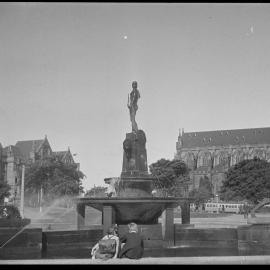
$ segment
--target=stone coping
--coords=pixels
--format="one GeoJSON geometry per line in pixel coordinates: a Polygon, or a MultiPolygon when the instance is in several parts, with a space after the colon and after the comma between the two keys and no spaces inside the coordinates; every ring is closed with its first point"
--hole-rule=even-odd
{"type": "Polygon", "coordinates": [[[91,203],[150,203],[148,202],[155,203],[169,203],[182,201],[189,201],[193,200],[191,198],[177,197],[168,197],[166,198],[158,197],[114,197],[110,198],[106,197],[95,197],[97,198],[91,197],[85,197],[83,198],[76,198],[73,200],[77,203],[86,203],[84,204],[91,203]]]}

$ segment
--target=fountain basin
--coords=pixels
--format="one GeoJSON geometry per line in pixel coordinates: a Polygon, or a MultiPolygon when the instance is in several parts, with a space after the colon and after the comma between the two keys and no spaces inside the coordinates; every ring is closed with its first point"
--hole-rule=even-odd
{"type": "Polygon", "coordinates": [[[102,212],[104,206],[111,206],[114,211],[114,223],[119,224],[127,224],[131,222],[134,222],[138,224],[158,224],[158,219],[162,213],[166,208],[172,208],[177,207],[181,203],[187,200],[187,198],[177,198],[173,197],[169,198],[151,198],[147,197],[133,198],[132,197],[126,198],[121,198],[117,197],[111,198],[95,198],[86,197],[82,198],[77,198],[76,201],[77,204],[83,204],[94,208],[102,212]]]}

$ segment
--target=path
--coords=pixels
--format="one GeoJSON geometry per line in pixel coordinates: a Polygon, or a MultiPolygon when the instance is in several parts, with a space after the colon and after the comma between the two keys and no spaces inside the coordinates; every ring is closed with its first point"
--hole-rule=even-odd
{"type": "Polygon", "coordinates": [[[270,264],[270,256],[220,256],[218,257],[172,257],[150,258],[143,258],[139,260],[117,259],[105,261],[100,261],[88,259],[52,259],[30,260],[4,260],[0,261],[0,264],[15,264],[19,265],[26,264],[58,264],[70,264],[74,265],[85,264],[93,264],[97,265],[104,264],[109,265],[116,264],[167,264],[165,265],[174,264],[191,264],[195,265],[208,264],[240,264],[270,264]]]}

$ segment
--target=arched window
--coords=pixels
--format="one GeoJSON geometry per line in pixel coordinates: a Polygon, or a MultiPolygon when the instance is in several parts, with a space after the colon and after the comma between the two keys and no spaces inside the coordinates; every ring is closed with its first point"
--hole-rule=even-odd
{"type": "Polygon", "coordinates": [[[221,153],[218,160],[218,164],[224,166],[228,165],[228,155],[224,153],[221,153]]]}
{"type": "Polygon", "coordinates": [[[211,157],[209,153],[204,153],[203,157],[202,158],[202,166],[210,166],[211,164],[211,157]]]}
{"type": "Polygon", "coordinates": [[[244,157],[243,152],[242,154],[239,150],[235,155],[235,163],[233,164],[236,164],[242,161],[243,159],[244,161],[244,157]]]}
{"type": "Polygon", "coordinates": [[[254,157],[256,157],[260,159],[265,159],[265,152],[264,151],[259,149],[260,150],[256,150],[254,154],[254,157]]]}

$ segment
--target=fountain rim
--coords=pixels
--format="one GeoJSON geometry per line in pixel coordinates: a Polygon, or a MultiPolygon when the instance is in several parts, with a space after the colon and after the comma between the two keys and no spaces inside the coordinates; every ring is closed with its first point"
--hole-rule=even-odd
{"type": "Polygon", "coordinates": [[[73,200],[77,203],[87,203],[91,201],[92,202],[111,203],[115,202],[124,203],[128,202],[129,203],[138,203],[153,202],[159,203],[169,202],[167,203],[174,202],[179,202],[189,201],[189,202],[193,200],[193,198],[179,197],[130,197],[110,197],[112,198],[104,197],[77,197],[73,200]]]}

